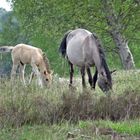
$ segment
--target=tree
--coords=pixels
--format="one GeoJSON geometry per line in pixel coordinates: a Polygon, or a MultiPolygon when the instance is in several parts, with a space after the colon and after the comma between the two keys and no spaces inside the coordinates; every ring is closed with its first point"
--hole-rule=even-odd
{"type": "MultiPolygon", "coordinates": [[[[8,45],[13,46],[19,43],[24,42],[25,42],[25,38],[23,34],[23,33],[20,32],[20,24],[15,16],[12,11],[8,12],[1,8],[0,9],[0,46],[6,46],[8,45]]],[[[0,75],[3,74],[10,74],[11,68],[11,63],[12,65],[11,58],[11,54],[9,53],[5,53],[7,54],[0,54],[1,55],[0,68],[0,75]]]]}
{"type": "MultiPolygon", "coordinates": [[[[26,1],[20,0],[12,0],[14,12],[15,12],[21,22],[23,29],[27,34],[31,41],[38,45],[39,43],[42,48],[45,44],[50,45],[54,45],[57,47],[63,35],[67,30],[72,29],[79,27],[85,28],[97,33],[106,43],[111,42],[108,48],[112,50],[113,42],[115,44],[117,52],[119,55],[124,68],[126,69],[130,69],[135,67],[133,57],[127,43],[130,40],[132,40],[132,37],[137,36],[138,31],[136,29],[140,26],[139,11],[140,13],[139,2],[136,0],[119,0],[115,1],[109,0],[111,1],[105,0],[76,0],[78,1],[71,0],[67,1],[61,0],[50,0],[52,1],[44,0],[30,0],[26,1]],[[49,41],[49,44],[46,43],[49,41]],[[51,44],[50,43],[55,43],[51,44]]],[[[52,54],[52,48],[47,48],[52,54]]]]}
{"type": "MultiPolygon", "coordinates": [[[[122,7],[118,10],[118,14],[115,10],[117,9],[113,8],[114,4],[112,1],[105,0],[101,0],[103,7],[103,12],[104,10],[106,20],[109,27],[109,32],[113,39],[115,43],[121,60],[124,68],[126,69],[130,69],[135,67],[135,66],[132,54],[128,46],[127,40],[126,39],[123,35],[122,33],[127,26],[129,26],[129,23],[124,23],[126,24],[121,23],[125,20],[125,18],[131,18],[132,16],[130,12],[128,10],[132,9],[136,6],[131,4],[133,4],[131,1],[127,7],[127,11],[123,12],[122,7]],[[129,12],[127,13],[125,12],[129,12]],[[129,13],[129,17],[128,16],[129,13]]],[[[123,3],[122,0],[121,2],[123,3]]],[[[126,5],[126,2],[125,3],[126,5]]]]}

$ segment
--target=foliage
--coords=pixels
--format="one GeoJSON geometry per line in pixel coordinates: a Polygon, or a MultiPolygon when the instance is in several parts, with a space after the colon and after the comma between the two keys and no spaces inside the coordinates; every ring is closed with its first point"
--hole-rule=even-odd
{"type": "MultiPolygon", "coordinates": [[[[109,34],[111,29],[108,25],[104,14],[102,5],[102,1],[93,0],[75,1],[71,0],[66,2],[62,0],[50,0],[52,1],[44,0],[39,1],[37,0],[30,0],[26,1],[18,0],[11,0],[14,12],[9,15],[16,17],[16,29],[10,21],[7,22],[4,27],[6,28],[3,35],[1,33],[1,39],[6,42],[1,43],[1,45],[10,44],[8,45],[13,45],[21,42],[30,44],[34,46],[42,48],[46,53],[55,72],[63,74],[66,70],[68,74],[68,69],[63,67],[64,60],[61,59],[58,53],[58,48],[62,38],[64,34],[67,30],[78,28],[78,27],[85,28],[93,32],[96,32],[101,39],[104,45],[107,52],[107,58],[108,62],[111,67],[116,67],[121,68],[118,55],[115,50],[113,41],[109,34]],[[10,31],[11,27],[14,32],[10,31]],[[12,38],[9,41],[8,38],[12,38]]],[[[138,67],[140,66],[139,59],[139,52],[140,50],[138,46],[139,42],[139,31],[137,30],[140,24],[139,17],[139,4],[137,1],[127,0],[123,1],[120,0],[116,1],[112,1],[111,4],[112,4],[117,17],[117,22],[119,25],[121,33],[130,41],[129,45],[133,55],[136,62],[136,66],[138,67]]]]}
{"type": "MultiPolygon", "coordinates": [[[[102,4],[102,0],[99,1],[95,0],[74,1],[72,0],[68,1],[60,0],[50,0],[52,1],[44,0],[39,1],[37,0],[30,0],[26,1],[18,0],[12,0],[14,12],[21,24],[22,31],[26,33],[26,36],[29,40],[29,44],[39,47],[43,48],[47,53],[52,65],[53,69],[56,71],[59,69],[58,73],[62,73],[63,70],[61,60],[58,54],[58,48],[60,43],[63,36],[66,31],[80,27],[85,28],[93,32],[97,33],[105,45],[107,52],[107,56],[109,64],[113,67],[121,67],[120,64],[118,55],[115,53],[114,44],[112,39],[110,35],[111,26],[108,25],[106,18],[104,14],[102,4]]],[[[117,26],[123,35],[129,40],[130,44],[130,48],[133,54],[137,56],[139,51],[140,51],[138,46],[139,42],[139,33],[138,29],[140,24],[139,15],[140,10],[139,9],[139,4],[135,1],[131,0],[127,0],[123,1],[119,0],[117,1],[110,1],[113,6],[116,16],[116,24],[120,25],[117,26]]],[[[136,60],[140,58],[134,57],[136,61],[136,65],[140,67],[140,63],[136,60]]]]}
{"type": "MultiPolygon", "coordinates": [[[[0,20],[1,29],[0,32],[0,45],[15,45],[23,41],[24,41],[24,37],[20,32],[20,25],[15,16],[13,12],[12,11],[8,12],[5,11],[1,13],[0,20]]],[[[1,10],[3,10],[2,8],[1,10]]]]}
{"type": "MultiPolygon", "coordinates": [[[[26,43],[27,40],[24,35],[21,31],[20,28],[20,24],[12,11],[10,11],[8,12],[1,8],[0,9],[0,46],[13,46],[19,43],[24,42],[26,43]]],[[[1,60],[0,63],[0,75],[8,74],[9,76],[11,69],[12,62],[11,59],[11,54],[9,53],[5,54],[0,54],[1,55],[0,60],[1,60]]]]}

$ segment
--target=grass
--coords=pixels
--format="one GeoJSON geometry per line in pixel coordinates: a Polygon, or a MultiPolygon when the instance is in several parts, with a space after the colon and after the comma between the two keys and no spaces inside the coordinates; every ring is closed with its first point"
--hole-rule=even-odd
{"type": "Polygon", "coordinates": [[[111,96],[107,97],[97,86],[95,91],[88,89],[82,91],[80,78],[76,77],[74,83],[76,88],[72,90],[69,90],[68,85],[68,79],[61,79],[55,74],[52,86],[48,89],[41,89],[36,86],[35,81],[28,87],[23,87],[19,81],[13,84],[9,83],[9,79],[1,79],[0,82],[0,134],[0,140],[6,140],[10,139],[17,140],[33,140],[39,139],[42,140],[58,140],[69,139],[69,137],[73,137],[80,140],[81,139],[110,139],[116,132],[118,137],[122,134],[126,134],[132,136],[134,140],[140,133],[140,124],[139,126],[140,112],[140,71],[136,70],[131,71],[118,71],[113,74],[113,90],[111,96]],[[107,135],[103,134],[102,135],[102,131],[108,133],[107,135]]]}
{"type": "Polygon", "coordinates": [[[28,126],[26,126],[28,125],[24,126],[20,128],[8,130],[5,130],[1,131],[0,135],[1,139],[2,140],[3,138],[3,140],[7,139],[14,140],[29,140],[27,139],[31,140],[29,139],[38,140],[62,140],[66,139],[67,135],[68,129],[70,129],[70,126],[66,125],[60,125],[62,126],[54,125],[50,126],[44,125],[36,125],[30,126],[32,125],[28,126]]]}
{"type": "Polygon", "coordinates": [[[104,121],[106,120],[101,120],[99,121],[95,121],[94,124],[98,127],[111,128],[118,133],[122,134],[137,135],[139,136],[140,134],[140,120],[127,120],[123,121],[115,122],[108,120],[104,121]]]}
{"type": "Polygon", "coordinates": [[[138,137],[140,133],[140,127],[138,121],[139,120],[129,120],[122,122],[116,122],[100,120],[101,121],[78,121],[80,122],[76,124],[72,124],[68,122],[63,123],[59,124],[49,125],[25,125],[21,127],[17,128],[3,129],[0,131],[0,136],[1,140],[39,140],[65,140],[70,138],[68,138],[70,133],[73,138],[80,140],[84,139],[85,140],[87,139],[107,140],[111,138],[111,134],[109,132],[109,135],[105,134],[104,136],[103,131],[107,130],[106,131],[106,133],[109,129],[116,132],[118,137],[121,136],[125,136],[125,139],[131,138],[134,139],[138,138],[138,137]],[[96,131],[97,128],[99,131],[98,133],[94,132],[96,131]]]}

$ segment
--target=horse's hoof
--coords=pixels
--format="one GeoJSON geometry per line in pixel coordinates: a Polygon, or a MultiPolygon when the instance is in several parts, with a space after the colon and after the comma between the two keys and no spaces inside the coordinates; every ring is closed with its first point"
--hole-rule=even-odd
{"type": "Polygon", "coordinates": [[[76,90],[76,87],[71,84],[69,84],[69,88],[72,90],[76,90]]]}
{"type": "Polygon", "coordinates": [[[91,90],[95,90],[95,87],[91,87],[91,90]]]}
{"type": "Polygon", "coordinates": [[[71,84],[69,84],[69,88],[73,88],[74,86],[71,84]]]}

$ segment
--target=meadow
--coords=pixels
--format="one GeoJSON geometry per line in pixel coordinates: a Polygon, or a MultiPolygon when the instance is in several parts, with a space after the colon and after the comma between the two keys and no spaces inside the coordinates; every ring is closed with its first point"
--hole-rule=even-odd
{"type": "MultiPolygon", "coordinates": [[[[68,82],[69,84],[69,78],[60,78],[58,75],[54,74],[53,82],[50,88],[40,89],[36,84],[35,79],[32,84],[26,87],[22,86],[22,85],[18,79],[15,83],[11,83],[8,78],[1,78],[0,83],[0,140],[64,140],[69,139],[84,140],[91,139],[96,140],[123,139],[130,140],[140,139],[140,74],[140,70],[130,70],[128,71],[118,70],[112,74],[113,82],[113,90],[110,95],[106,95],[96,86],[96,90],[91,90],[89,86],[83,90],[81,86],[81,80],[80,75],[75,77],[74,84],[75,88],[69,89],[68,82]]],[[[26,76],[26,81],[28,78],[26,76]]]]}

